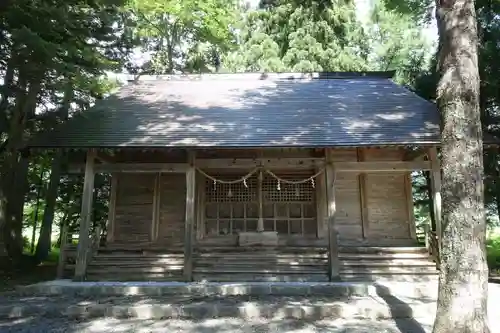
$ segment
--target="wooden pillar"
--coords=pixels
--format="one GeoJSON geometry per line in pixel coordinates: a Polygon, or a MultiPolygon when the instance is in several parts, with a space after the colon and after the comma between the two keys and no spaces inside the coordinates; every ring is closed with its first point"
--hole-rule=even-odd
{"type": "Polygon", "coordinates": [[[196,231],[197,235],[196,240],[203,239],[205,234],[205,227],[204,223],[205,205],[204,200],[205,202],[205,179],[203,175],[198,175],[196,179],[197,183],[196,206],[196,213],[197,211],[196,220],[196,226],[197,224],[196,231]]]}
{"type": "Polygon", "coordinates": [[[326,157],[327,166],[326,167],[326,186],[327,208],[328,232],[328,245],[329,273],[329,277],[330,281],[336,281],[340,279],[340,271],[338,248],[338,243],[337,232],[335,226],[336,203],[335,198],[335,171],[331,161],[331,154],[329,150],[327,150],[326,157]]]}
{"type": "MultiPolygon", "coordinates": [[[[362,226],[362,237],[366,239],[369,235],[369,219],[367,203],[366,186],[366,177],[367,177],[366,173],[361,172],[358,176],[359,189],[360,203],[361,218],[362,226]]],[[[365,162],[364,150],[361,148],[357,148],[357,158],[358,162],[365,162]]]]}
{"type": "Polygon", "coordinates": [[[263,232],[264,230],[263,209],[263,193],[262,189],[263,179],[263,172],[259,170],[258,181],[258,189],[257,187],[258,194],[258,218],[257,231],[259,232],[263,232]]]}
{"type": "Polygon", "coordinates": [[[161,189],[161,173],[157,173],[155,177],[154,185],[153,200],[153,209],[151,226],[150,237],[150,241],[153,243],[157,241],[158,235],[158,231],[160,219],[160,199],[161,193],[160,195],[161,189]]]}
{"type": "Polygon", "coordinates": [[[320,239],[325,239],[327,235],[327,219],[327,213],[326,190],[326,185],[325,181],[326,177],[325,176],[326,170],[322,173],[316,178],[316,201],[317,207],[316,205],[317,219],[317,237],[320,239]]]}
{"type": "Polygon", "coordinates": [[[94,181],[95,176],[94,171],[95,150],[89,150],[86,159],[85,173],[80,220],[80,228],[76,262],[74,279],[77,281],[83,281],[85,277],[88,260],[89,249],[91,245],[90,238],[90,232],[92,212],[94,181]]]}
{"type": "Polygon", "coordinates": [[[184,250],[184,279],[189,282],[193,280],[193,241],[194,226],[196,214],[195,207],[196,171],[194,165],[194,157],[193,154],[190,158],[190,164],[186,173],[186,206],[185,227],[184,250]]]}
{"type": "Polygon", "coordinates": [[[118,178],[118,174],[111,174],[111,180],[110,197],[108,205],[108,212],[107,229],[106,227],[107,235],[107,240],[106,238],[107,243],[111,243],[114,241],[115,219],[116,198],[117,194],[118,178]]]}
{"type": "Polygon", "coordinates": [[[61,229],[61,236],[59,260],[57,270],[57,278],[61,280],[64,276],[64,271],[66,263],[66,253],[67,249],[68,233],[68,223],[64,220],[61,229]]]}
{"type": "Polygon", "coordinates": [[[438,239],[438,244],[439,250],[441,249],[442,227],[442,216],[441,209],[442,205],[441,192],[441,172],[440,163],[437,151],[437,148],[434,147],[429,149],[429,157],[431,164],[431,178],[432,196],[434,212],[436,227],[436,232],[438,239]]]}
{"type": "Polygon", "coordinates": [[[407,173],[404,177],[404,185],[405,193],[407,201],[407,208],[409,232],[410,237],[414,240],[417,240],[416,228],[414,212],[414,207],[412,187],[412,178],[411,173],[407,173]]]}

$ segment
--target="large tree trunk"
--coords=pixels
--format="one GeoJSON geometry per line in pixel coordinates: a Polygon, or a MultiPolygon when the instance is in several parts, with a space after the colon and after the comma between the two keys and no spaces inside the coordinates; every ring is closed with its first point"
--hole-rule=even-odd
{"type": "Polygon", "coordinates": [[[54,218],[56,201],[57,197],[61,174],[62,152],[58,151],[53,158],[52,162],[50,179],[46,197],[45,206],[42,222],[40,228],[40,234],[35,253],[35,257],[38,262],[40,262],[46,259],[51,249],[51,245],[52,227],[54,218]]]}
{"type": "MultiPolygon", "coordinates": [[[[46,259],[51,249],[51,244],[52,228],[55,212],[55,208],[61,174],[63,159],[63,154],[61,151],[57,151],[52,160],[51,172],[48,189],[47,191],[43,219],[40,228],[40,234],[38,243],[36,248],[35,255],[36,260],[40,262],[46,259]]],[[[64,96],[62,105],[59,111],[60,113],[60,119],[63,121],[67,120],[71,101],[73,98],[73,88],[71,82],[68,82],[64,96]]]]}
{"type": "Polygon", "coordinates": [[[43,185],[43,177],[45,172],[44,167],[42,164],[39,179],[40,179],[37,190],[36,200],[36,204],[33,222],[32,236],[30,248],[31,253],[33,254],[35,250],[36,236],[36,232],[38,224],[39,215],[40,209],[40,202],[43,185]]]}
{"type": "Polygon", "coordinates": [[[482,135],[479,105],[479,78],[477,58],[477,30],[474,4],[473,0],[436,0],[436,14],[440,39],[439,46],[439,61],[438,65],[440,76],[437,93],[437,101],[442,117],[442,157],[443,179],[442,183],[443,205],[443,231],[437,315],[434,325],[434,333],[481,333],[488,332],[487,319],[487,300],[488,272],[485,247],[486,225],[484,208],[482,135]]]}
{"type": "Polygon", "coordinates": [[[22,231],[23,231],[24,205],[26,193],[28,189],[28,184],[27,179],[29,164],[29,160],[27,156],[21,156],[13,172],[13,185],[9,194],[7,209],[8,214],[7,219],[6,229],[10,235],[6,239],[6,243],[5,245],[11,259],[16,262],[20,260],[23,254],[24,242],[22,231]]]}
{"type": "Polygon", "coordinates": [[[28,120],[34,116],[38,100],[38,96],[41,90],[41,82],[44,74],[41,71],[36,73],[19,73],[16,96],[16,103],[10,120],[8,138],[8,142],[5,148],[4,158],[0,171],[0,186],[3,188],[0,191],[0,232],[2,232],[3,240],[5,248],[12,262],[16,264],[23,264],[18,260],[22,258],[23,247],[22,231],[23,223],[23,210],[27,181],[27,174],[29,163],[27,156],[20,156],[20,150],[22,146],[28,120]]]}
{"type": "Polygon", "coordinates": [[[494,154],[493,158],[494,162],[494,166],[492,167],[493,177],[493,181],[495,188],[493,195],[494,195],[497,212],[497,215],[500,219],[500,155],[496,154],[495,155],[496,149],[492,149],[492,153],[494,154]]]}

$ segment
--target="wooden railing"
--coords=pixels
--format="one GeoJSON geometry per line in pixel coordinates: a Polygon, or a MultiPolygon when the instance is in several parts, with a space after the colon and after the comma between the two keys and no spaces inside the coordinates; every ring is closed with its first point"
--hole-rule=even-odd
{"type": "Polygon", "coordinates": [[[425,238],[425,245],[434,262],[436,263],[436,267],[440,268],[439,267],[440,259],[439,245],[438,238],[436,232],[431,230],[429,225],[427,223],[425,226],[424,224],[425,238]]]}
{"type": "Polygon", "coordinates": [[[92,236],[90,247],[88,250],[90,252],[88,256],[87,257],[87,266],[90,259],[91,261],[93,257],[98,250],[100,245],[101,237],[101,227],[97,226],[94,231],[93,235],[92,236]]]}
{"type": "MultiPolygon", "coordinates": [[[[73,274],[75,267],[77,252],[77,244],[74,244],[72,238],[69,237],[68,233],[68,229],[67,225],[63,225],[61,232],[61,240],[60,253],[57,272],[57,278],[64,278],[66,274],[64,273],[69,269],[73,274]]],[[[90,261],[99,248],[101,235],[101,227],[96,227],[93,234],[91,236],[91,240],[89,248],[87,249],[88,253],[86,267],[90,261]]]]}
{"type": "Polygon", "coordinates": [[[61,232],[61,240],[59,258],[57,270],[57,278],[60,279],[64,277],[64,272],[67,264],[68,256],[68,252],[70,242],[68,240],[68,226],[65,222],[62,227],[61,232]]]}

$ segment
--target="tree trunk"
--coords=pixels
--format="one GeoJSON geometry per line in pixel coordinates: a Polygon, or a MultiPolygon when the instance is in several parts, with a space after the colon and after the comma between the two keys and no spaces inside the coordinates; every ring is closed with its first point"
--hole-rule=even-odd
{"type": "Polygon", "coordinates": [[[19,79],[16,100],[16,104],[10,122],[8,142],[2,168],[0,184],[3,188],[0,198],[0,228],[3,228],[4,245],[10,258],[15,261],[21,258],[23,249],[22,246],[22,227],[23,217],[22,212],[27,181],[26,177],[29,164],[26,156],[20,156],[19,151],[21,147],[26,126],[28,119],[34,115],[37,102],[37,98],[41,88],[41,79],[37,81],[36,77],[33,78],[33,82],[29,85],[25,75],[22,72],[19,79]]]}
{"type": "Polygon", "coordinates": [[[17,261],[22,257],[24,245],[23,232],[24,208],[25,196],[28,189],[28,184],[27,179],[29,164],[29,160],[27,156],[21,156],[17,164],[13,173],[13,186],[8,200],[7,211],[8,212],[6,229],[10,235],[6,239],[6,248],[12,260],[17,261]]]}
{"type": "MultiPolygon", "coordinates": [[[[39,239],[35,253],[35,257],[38,262],[45,260],[50,252],[51,246],[52,227],[54,218],[57,195],[60,182],[61,172],[63,160],[63,154],[60,150],[55,153],[52,162],[50,179],[46,197],[44,213],[42,223],[40,227],[40,234],[39,239]]],[[[70,105],[73,98],[73,88],[71,82],[68,82],[64,96],[63,103],[59,111],[61,120],[65,121],[68,117],[70,105]]]]}
{"type": "Polygon", "coordinates": [[[42,222],[40,228],[40,234],[36,249],[35,256],[36,260],[40,262],[46,259],[51,249],[51,244],[52,226],[54,218],[57,195],[60,181],[62,157],[62,152],[58,151],[53,158],[52,163],[49,184],[46,196],[45,207],[42,222]]]}
{"type": "Polygon", "coordinates": [[[431,225],[431,229],[432,231],[436,231],[436,222],[434,210],[434,205],[432,191],[431,178],[430,171],[426,171],[422,172],[424,173],[426,181],[426,190],[428,198],[429,213],[431,225]]]}
{"type": "Polygon", "coordinates": [[[495,187],[494,195],[497,212],[497,217],[499,217],[500,219],[500,157],[497,152],[497,154],[495,154],[495,152],[492,148],[492,151],[494,155],[494,165],[492,169],[494,178],[493,180],[495,187]]]}
{"type": "Polygon", "coordinates": [[[486,224],[484,206],[483,175],[483,157],[482,134],[479,105],[479,79],[477,53],[477,27],[473,0],[436,0],[436,15],[439,34],[439,59],[438,66],[440,77],[437,92],[437,102],[442,118],[442,160],[443,176],[442,183],[443,205],[443,231],[437,314],[433,329],[433,333],[480,333],[489,332],[487,322],[487,302],[488,272],[485,247],[486,233],[486,224]]]}
{"type": "Polygon", "coordinates": [[[35,250],[36,234],[37,224],[38,226],[39,213],[40,209],[39,208],[40,204],[41,192],[43,185],[43,176],[45,171],[42,164],[40,174],[40,181],[38,185],[36,199],[36,205],[34,217],[32,235],[31,244],[30,248],[31,254],[33,254],[35,250]]]}

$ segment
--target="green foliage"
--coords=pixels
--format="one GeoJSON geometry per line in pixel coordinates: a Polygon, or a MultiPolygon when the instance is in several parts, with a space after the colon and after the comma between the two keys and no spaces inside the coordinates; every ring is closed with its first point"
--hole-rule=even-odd
{"type": "Polygon", "coordinates": [[[233,34],[232,27],[236,18],[237,1],[220,0],[187,0],[182,2],[171,0],[130,0],[128,7],[133,12],[134,34],[141,43],[142,50],[151,54],[151,60],[146,62],[141,68],[130,67],[129,70],[138,73],[153,73],[160,74],[186,70],[195,71],[208,71],[212,69],[216,62],[214,58],[218,53],[223,52],[230,48],[233,41],[233,34]]]}
{"type": "Polygon", "coordinates": [[[370,37],[370,61],[372,69],[377,70],[395,70],[396,74],[395,81],[409,86],[415,86],[415,81],[423,69],[427,68],[428,64],[431,47],[422,34],[422,29],[416,26],[410,15],[394,11],[388,10],[381,2],[375,4],[371,14],[371,20],[368,26],[367,30],[370,37]]]}
{"type": "Polygon", "coordinates": [[[487,260],[490,270],[500,270],[500,235],[497,234],[489,238],[486,245],[487,249],[487,260]]]}
{"type": "Polygon", "coordinates": [[[432,0],[384,0],[384,4],[389,10],[393,10],[404,14],[412,17],[413,21],[421,25],[429,23],[433,19],[434,1],[432,0]]]}
{"type": "Polygon", "coordinates": [[[245,13],[240,33],[240,45],[238,49],[224,57],[224,70],[232,72],[261,71],[283,71],[302,72],[327,71],[397,70],[396,80],[401,83],[413,85],[415,78],[427,63],[430,46],[424,40],[420,27],[414,25],[409,15],[387,10],[382,3],[377,3],[369,20],[364,26],[356,19],[354,2],[350,1],[267,1],[261,3],[261,9],[245,13]]]}
{"type": "Polygon", "coordinates": [[[226,56],[224,66],[226,70],[235,72],[258,71],[285,71],[302,72],[325,71],[354,71],[367,69],[366,57],[367,53],[366,35],[356,19],[354,4],[350,1],[310,1],[306,2],[294,1],[277,1],[263,9],[246,14],[244,26],[240,32],[241,46],[237,51],[226,56]]]}
{"type": "MultiPolygon", "coordinates": [[[[84,110],[93,104],[96,98],[104,96],[111,87],[108,81],[103,79],[104,72],[121,70],[135,41],[130,38],[130,30],[126,25],[129,16],[125,10],[123,0],[88,0],[52,1],[38,0],[34,1],[20,0],[11,3],[0,17],[0,74],[2,78],[0,89],[0,118],[2,125],[0,135],[0,218],[0,230],[11,256],[22,254],[22,225],[34,225],[35,211],[40,212],[37,220],[41,221],[45,204],[48,177],[50,173],[51,155],[30,156],[32,164],[26,170],[26,159],[18,157],[26,140],[37,131],[51,128],[67,118],[66,113],[84,110]],[[23,198],[27,203],[23,212],[23,198]],[[69,101],[67,91],[72,91],[69,101]],[[41,174],[42,168],[47,173],[41,174]]],[[[58,221],[65,213],[58,211],[55,216],[58,221]]]]}

